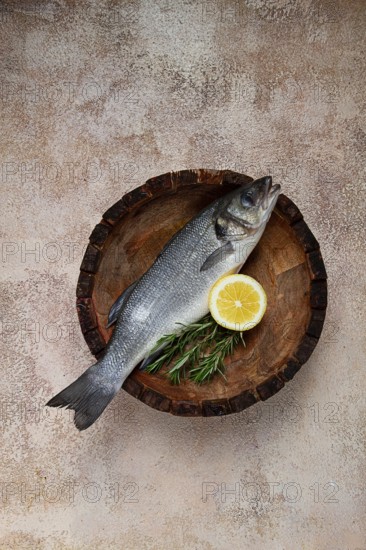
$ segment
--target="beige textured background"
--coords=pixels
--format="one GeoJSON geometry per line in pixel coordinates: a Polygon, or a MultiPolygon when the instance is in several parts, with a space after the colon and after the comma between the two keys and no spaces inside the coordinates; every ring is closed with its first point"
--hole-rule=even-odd
{"type": "Polygon", "coordinates": [[[124,2],[2,2],[0,14],[1,47],[1,288],[0,292],[1,392],[0,549],[233,549],[271,549],[366,550],[365,473],[365,270],[364,266],[365,166],[365,2],[361,0],[231,0],[171,0],[124,2]],[[43,403],[90,365],[92,359],[79,328],[75,308],[75,288],[84,247],[101,214],[125,192],[163,172],[192,167],[231,168],[258,177],[270,173],[298,205],[321,244],[328,272],[330,301],[324,334],[311,359],[290,384],[272,399],[232,417],[188,419],[174,417],[152,410],[121,391],[111,408],[93,428],[79,435],[66,411],[44,410],[43,403]]]}

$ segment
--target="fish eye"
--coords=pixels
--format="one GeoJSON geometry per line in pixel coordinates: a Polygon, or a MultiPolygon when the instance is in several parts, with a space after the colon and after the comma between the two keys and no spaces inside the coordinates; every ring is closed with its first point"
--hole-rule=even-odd
{"type": "Polygon", "coordinates": [[[250,207],[254,206],[254,202],[252,197],[249,193],[245,192],[241,195],[241,203],[243,207],[250,207]]]}

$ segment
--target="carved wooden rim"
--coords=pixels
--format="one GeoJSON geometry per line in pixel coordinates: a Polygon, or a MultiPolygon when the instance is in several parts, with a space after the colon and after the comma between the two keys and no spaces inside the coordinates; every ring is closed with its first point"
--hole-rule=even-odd
{"type": "MultiPolygon", "coordinates": [[[[247,390],[234,397],[228,399],[204,400],[201,404],[189,401],[173,400],[147,387],[129,376],[123,384],[123,389],[153,408],[177,415],[190,416],[215,416],[239,412],[261,400],[266,400],[280,390],[299,370],[311,355],[317,344],[323,328],[327,304],[327,275],[318,242],[310,230],[297,206],[287,197],[281,193],[277,202],[276,208],[292,228],[305,252],[311,281],[310,288],[310,296],[311,316],[303,338],[293,356],[289,358],[276,375],[271,376],[254,390],[247,390]]],[[[149,179],[146,183],[126,194],[105,212],[101,221],[93,230],[80,268],[80,273],[77,285],[77,309],[82,332],[91,352],[98,358],[102,355],[106,343],[98,328],[97,318],[92,299],[94,280],[102,256],[105,243],[114,226],[131,210],[168,191],[173,191],[182,186],[205,182],[209,178],[211,183],[225,185],[240,184],[253,178],[228,170],[223,171],[200,169],[171,172],[149,179]]]]}

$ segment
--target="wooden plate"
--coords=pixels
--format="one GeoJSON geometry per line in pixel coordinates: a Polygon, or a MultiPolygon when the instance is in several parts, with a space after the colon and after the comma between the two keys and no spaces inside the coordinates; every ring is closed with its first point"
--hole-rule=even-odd
{"type": "MultiPolygon", "coordinates": [[[[296,205],[281,193],[273,214],[259,243],[244,266],[242,271],[258,280],[265,289],[268,299],[267,311],[261,323],[245,335],[246,347],[239,347],[232,357],[228,358],[226,371],[227,381],[218,375],[212,382],[200,386],[188,381],[178,386],[172,385],[162,374],[150,375],[135,369],[122,386],[125,390],[151,407],[177,415],[196,416],[222,415],[240,411],[260,400],[265,400],[281,389],[295,374],[307,360],[316,346],[322,330],[327,302],[326,272],[317,241],[309,229],[296,205]]],[[[126,194],[104,214],[102,220],[93,231],[81,265],[77,289],[77,307],[82,331],[91,352],[99,358],[114,329],[105,328],[110,307],[123,290],[146,271],[169,238],[193,216],[208,204],[240,184],[251,181],[250,177],[235,172],[198,169],[167,173],[149,180],[143,185],[126,194]]]]}

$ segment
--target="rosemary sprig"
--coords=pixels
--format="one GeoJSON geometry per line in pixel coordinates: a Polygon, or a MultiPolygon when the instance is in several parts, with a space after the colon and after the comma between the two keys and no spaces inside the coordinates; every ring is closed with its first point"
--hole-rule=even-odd
{"type": "Polygon", "coordinates": [[[245,346],[242,332],[231,331],[222,327],[208,314],[199,321],[188,325],[181,325],[182,329],[176,334],[164,335],[156,344],[151,353],[163,348],[160,356],[147,367],[146,371],[150,373],[156,373],[165,365],[169,366],[167,375],[173,384],[179,384],[182,379],[189,378],[197,384],[201,384],[210,380],[218,372],[225,378],[224,369],[224,359],[233,352],[236,346],[241,343],[245,346]]]}

